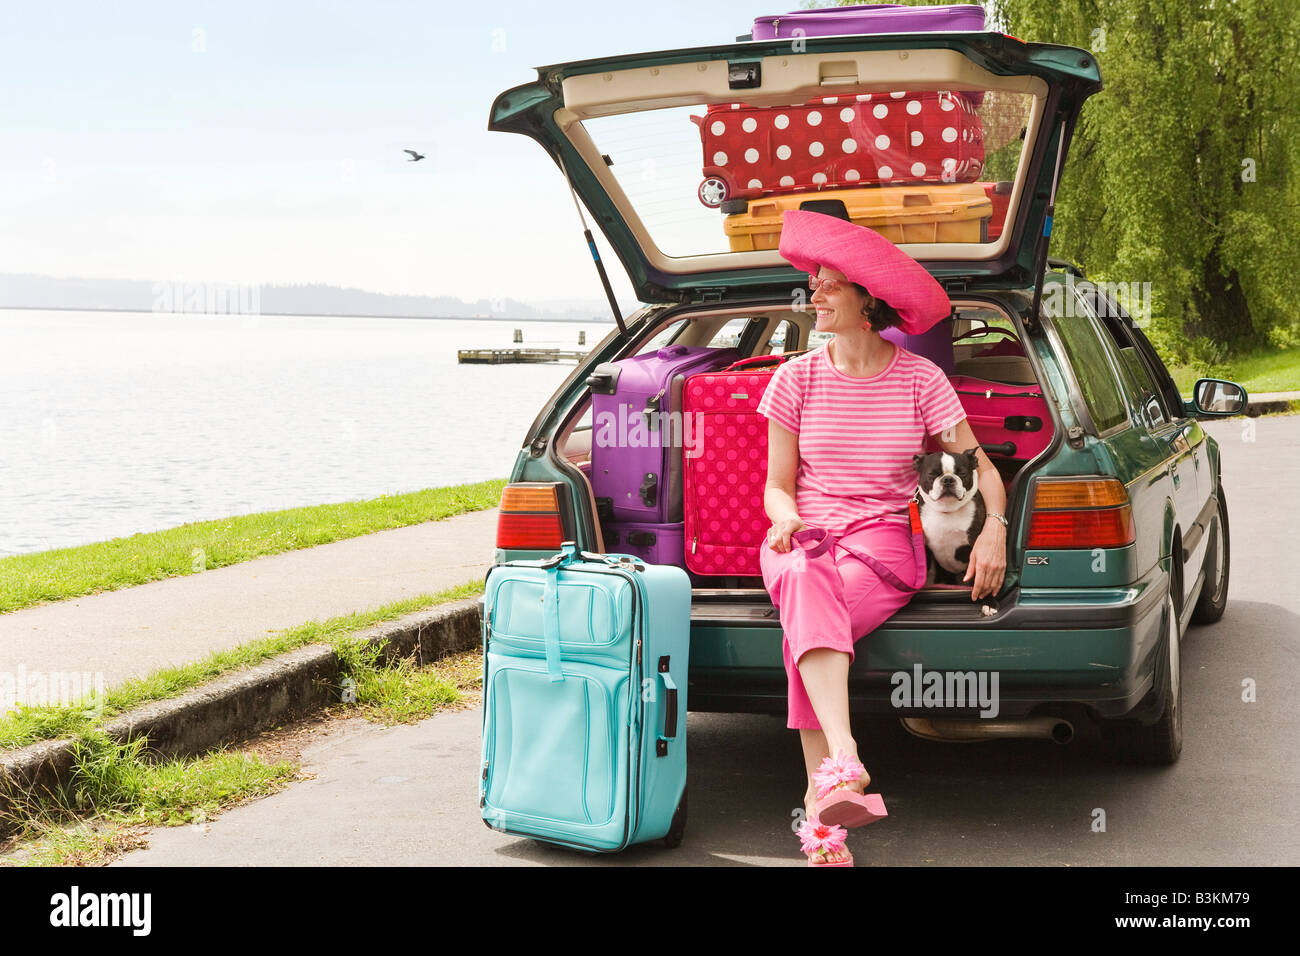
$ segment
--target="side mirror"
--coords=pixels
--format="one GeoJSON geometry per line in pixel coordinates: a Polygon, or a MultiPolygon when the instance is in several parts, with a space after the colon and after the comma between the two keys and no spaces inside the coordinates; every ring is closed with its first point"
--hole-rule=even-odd
{"type": "Polygon", "coordinates": [[[1247,406],[1247,393],[1243,387],[1235,383],[1219,379],[1203,378],[1196,381],[1193,391],[1193,407],[1196,415],[1219,416],[1235,415],[1244,412],[1247,406]]]}

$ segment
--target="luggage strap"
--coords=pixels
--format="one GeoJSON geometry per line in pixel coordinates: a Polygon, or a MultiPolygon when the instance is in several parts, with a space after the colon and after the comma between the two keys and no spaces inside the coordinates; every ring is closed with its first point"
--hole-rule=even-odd
{"type": "Polygon", "coordinates": [[[579,553],[575,541],[562,542],[560,552],[547,559],[537,560],[519,560],[508,563],[513,566],[535,567],[544,570],[546,574],[543,596],[543,635],[548,673],[552,682],[560,682],[565,679],[561,668],[560,645],[560,622],[558,581],[560,569],[581,560],[600,561],[612,567],[627,570],[644,570],[644,565],[634,556],[622,554],[616,555],[603,555],[584,551],[579,553]]]}
{"type": "Polygon", "coordinates": [[[912,537],[915,566],[913,584],[905,583],[890,569],[872,555],[843,543],[842,539],[871,523],[888,516],[883,515],[863,520],[850,525],[838,539],[825,529],[817,528],[802,529],[792,535],[792,542],[805,551],[808,557],[817,557],[831,550],[836,544],[868,565],[886,583],[897,590],[905,592],[916,592],[923,586],[926,574],[926,565],[924,535],[919,516],[919,506],[915,496],[906,508],[889,514],[908,514],[912,537]]]}
{"type": "Polygon", "coordinates": [[[560,624],[558,582],[560,568],[578,559],[575,543],[565,542],[560,553],[543,563],[546,574],[543,599],[543,634],[548,674],[551,682],[560,682],[565,679],[561,668],[560,649],[560,624]]]}

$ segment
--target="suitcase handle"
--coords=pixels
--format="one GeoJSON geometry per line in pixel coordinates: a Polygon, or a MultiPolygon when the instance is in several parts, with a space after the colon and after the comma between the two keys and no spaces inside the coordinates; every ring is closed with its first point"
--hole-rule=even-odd
{"type": "Polygon", "coordinates": [[[802,350],[780,354],[768,354],[741,359],[721,371],[745,370],[770,365],[779,365],[792,358],[804,354],[810,350],[802,350]]]}
{"type": "Polygon", "coordinates": [[[678,714],[678,689],[669,672],[670,656],[661,656],[658,663],[658,675],[663,682],[665,691],[665,713],[663,735],[656,748],[657,756],[667,756],[667,740],[676,738],[677,734],[678,714]]]}
{"type": "Polygon", "coordinates": [[[1014,458],[1017,449],[1015,443],[1009,441],[999,444],[983,443],[979,446],[987,453],[991,453],[1012,458],[1014,458]]]}

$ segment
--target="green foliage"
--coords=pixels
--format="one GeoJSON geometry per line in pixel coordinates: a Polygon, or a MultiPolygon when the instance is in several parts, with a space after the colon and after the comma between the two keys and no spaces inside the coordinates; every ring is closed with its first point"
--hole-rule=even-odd
{"type": "MultiPolygon", "coordinates": [[[[1091,275],[1103,270],[1123,281],[1152,282],[1156,317],[1147,333],[1166,360],[1215,367],[1236,351],[1264,345],[1279,349],[1300,345],[1300,313],[1289,304],[1289,277],[1300,256],[1300,232],[1293,223],[1300,200],[1300,111],[1295,109],[1291,78],[1300,48],[1300,4],[1289,0],[984,0],[989,26],[1028,41],[1070,45],[1091,51],[1097,58],[1106,88],[1086,102],[1070,147],[1053,224],[1052,254],[1083,263],[1091,275]]],[[[989,177],[1006,177],[1007,155],[987,156],[989,177]]],[[[933,5],[941,0],[910,0],[910,6],[933,5]]]]}
{"type": "Polygon", "coordinates": [[[1300,236],[1289,221],[1298,201],[1296,167],[1300,153],[1300,128],[1288,77],[1300,48],[1300,5],[1277,0],[990,0],[991,13],[1013,34],[1025,40],[1068,44],[1090,50],[1097,58],[1106,88],[1086,103],[1071,146],[1054,223],[1053,252],[1079,260],[1090,268],[1153,283],[1156,302],[1153,342],[1172,361],[1192,361],[1209,368],[1222,364],[1228,349],[1268,342],[1280,348],[1297,341],[1297,321],[1286,292],[1288,274],[1300,253],[1300,236]]]}

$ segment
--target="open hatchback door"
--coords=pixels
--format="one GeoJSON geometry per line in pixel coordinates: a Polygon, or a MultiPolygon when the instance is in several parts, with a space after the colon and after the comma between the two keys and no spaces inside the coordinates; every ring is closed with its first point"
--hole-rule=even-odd
{"type": "Polygon", "coordinates": [[[943,281],[992,279],[1021,287],[1034,285],[1059,173],[1082,103],[1102,86],[1096,61],[1086,50],[1025,42],[998,33],[922,33],[765,40],[587,60],[538,68],[538,80],[501,93],[492,105],[489,129],[521,133],[537,140],[555,160],[621,260],[640,300],[647,303],[738,300],[777,294],[787,296],[803,279],[777,253],[783,211],[800,207],[839,216],[879,231],[943,281]]]}

